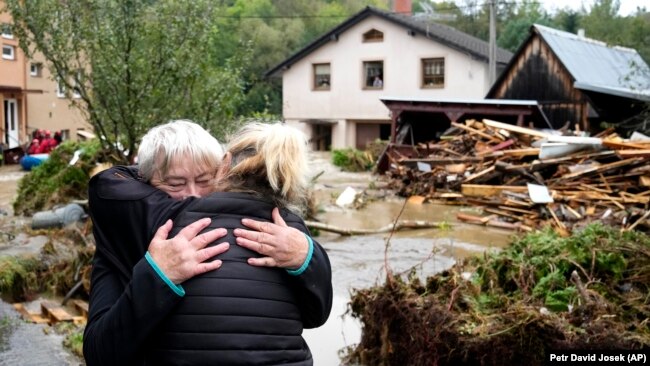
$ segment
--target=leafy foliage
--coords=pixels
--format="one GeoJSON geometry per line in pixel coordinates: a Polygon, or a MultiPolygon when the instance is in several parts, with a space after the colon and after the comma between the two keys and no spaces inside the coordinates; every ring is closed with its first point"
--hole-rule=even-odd
{"type": "Polygon", "coordinates": [[[332,150],[332,161],[334,165],[339,167],[343,170],[352,172],[367,171],[371,170],[375,162],[368,152],[350,148],[344,149],[332,150]]]}
{"type": "MultiPolygon", "coordinates": [[[[44,54],[53,75],[65,83],[67,90],[75,90],[81,98],[72,100],[86,115],[112,160],[123,162],[133,161],[139,139],[148,128],[172,119],[189,118],[210,127],[228,123],[243,100],[242,72],[247,62],[248,49],[244,46],[236,49],[223,58],[214,47],[224,35],[214,22],[215,18],[222,10],[215,2],[204,0],[182,2],[170,0],[155,1],[141,0],[101,1],[92,2],[47,0],[37,1],[7,0],[6,4],[14,20],[14,30],[26,55],[44,54]]],[[[218,130],[213,132],[220,138],[218,130]]]]}
{"type": "Polygon", "coordinates": [[[33,287],[36,281],[36,277],[33,272],[34,269],[38,267],[39,263],[37,259],[33,258],[29,258],[2,256],[0,259],[0,292],[8,295],[12,297],[24,294],[27,289],[33,287]]]}

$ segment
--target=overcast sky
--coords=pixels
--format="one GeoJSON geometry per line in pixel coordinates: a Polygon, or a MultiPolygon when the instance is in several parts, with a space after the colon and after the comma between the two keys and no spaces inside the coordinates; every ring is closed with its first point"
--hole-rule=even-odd
{"type": "MultiPolygon", "coordinates": [[[[594,2],[594,0],[536,0],[543,4],[544,8],[550,11],[566,7],[569,7],[576,10],[580,9],[583,4],[588,10],[594,2]]],[[[636,13],[636,8],[645,6],[646,10],[650,10],[650,0],[620,0],[620,6],[619,11],[620,15],[624,16],[636,13]]]]}
{"type": "MultiPolygon", "coordinates": [[[[538,0],[546,10],[550,12],[567,7],[575,10],[579,10],[584,5],[586,9],[590,9],[595,0],[538,0]]],[[[627,16],[636,12],[637,7],[644,7],[650,12],[650,0],[619,0],[620,4],[619,13],[623,16],[627,16]]],[[[444,0],[430,0],[434,2],[440,2],[444,0]]],[[[463,4],[460,1],[456,4],[463,4]]],[[[485,3],[490,0],[484,0],[485,3]]],[[[522,0],[514,0],[518,2],[522,0]]]]}

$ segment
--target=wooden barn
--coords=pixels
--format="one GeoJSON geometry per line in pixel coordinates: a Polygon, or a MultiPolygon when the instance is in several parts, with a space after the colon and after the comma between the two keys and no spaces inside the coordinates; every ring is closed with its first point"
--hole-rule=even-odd
{"type": "Polygon", "coordinates": [[[584,131],[598,131],[601,127],[601,121],[615,124],[624,123],[638,116],[646,104],[650,102],[650,69],[637,52],[633,49],[608,45],[602,42],[574,34],[539,25],[533,25],[530,29],[530,34],[487,94],[487,99],[528,100],[536,100],[554,128],[559,129],[568,123],[572,129],[577,125],[584,131]]]}

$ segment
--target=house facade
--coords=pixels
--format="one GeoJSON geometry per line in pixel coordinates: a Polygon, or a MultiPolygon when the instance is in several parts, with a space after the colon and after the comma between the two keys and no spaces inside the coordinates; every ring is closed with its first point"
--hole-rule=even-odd
{"type": "MultiPolygon", "coordinates": [[[[0,41],[2,48],[2,56],[0,60],[0,142],[3,151],[18,148],[30,143],[32,131],[39,129],[53,131],[61,131],[64,139],[76,139],[78,130],[92,131],[91,127],[79,111],[71,107],[71,100],[75,97],[74,93],[67,92],[59,86],[55,79],[51,76],[42,56],[37,55],[32,59],[28,59],[19,47],[19,41],[11,30],[12,20],[9,13],[3,12],[0,15],[0,41]]],[[[4,6],[0,0],[0,9],[4,6]]]]}
{"type": "MultiPolygon", "coordinates": [[[[349,147],[364,148],[366,144],[379,138],[385,140],[390,137],[391,119],[390,112],[380,99],[385,96],[442,99],[459,98],[482,99],[491,86],[488,76],[488,43],[444,25],[427,22],[407,14],[390,12],[368,7],[355,15],[270,70],[266,75],[281,77],[283,88],[283,118],[286,122],[303,130],[311,139],[314,149],[323,150],[349,147]]],[[[497,49],[497,70],[504,68],[511,56],[508,51],[497,49]]]]}

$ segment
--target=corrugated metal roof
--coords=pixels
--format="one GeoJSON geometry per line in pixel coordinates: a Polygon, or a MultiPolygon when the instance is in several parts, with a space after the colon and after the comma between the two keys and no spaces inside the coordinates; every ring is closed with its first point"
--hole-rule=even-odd
{"type": "Polygon", "coordinates": [[[614,46],[610,46],[603,42],[579,36],[574,34],[535,24],[534,28],[540,35],[567,69],[574,79],[576,88],[646,100],[650,95],[650,69],[635,49],[614,46]]]}

